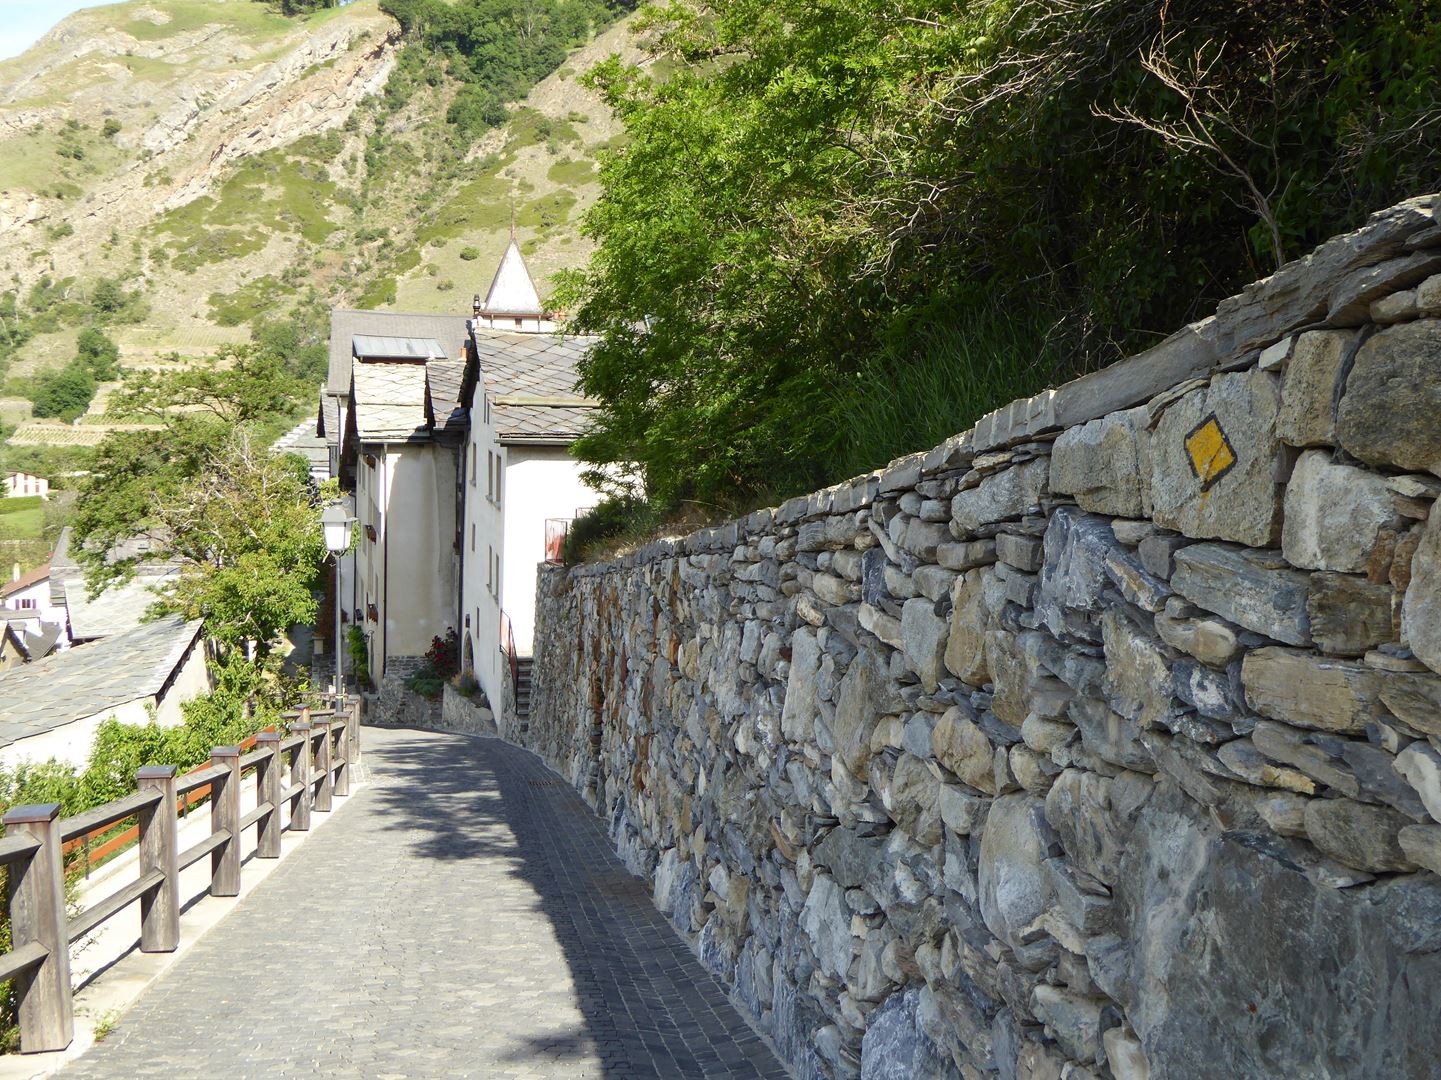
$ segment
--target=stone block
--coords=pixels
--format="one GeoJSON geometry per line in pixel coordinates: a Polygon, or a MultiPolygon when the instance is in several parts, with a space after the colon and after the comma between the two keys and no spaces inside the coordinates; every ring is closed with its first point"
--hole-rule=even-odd
{"type": "Polygon", "coordinates": [[[996,790],[993,772],[993,748],[986,736],[977,725],[967,718],[960,707],[952,707],[938,721],[932,733],[933,752],[937,761],[963,782],[971,787],[993,795],[996,790]]]}
{"type": "Polygon", "coordinates": [[[1106,569],[1106,557],[1118,546],[1107,519],[1068,507],[1060,507],[1052,514],[1044,536],[1044,561],[1040,574],[1036,610],[1039,620],[1058,637],[1065,637],[1073,624],[1067,617],[1067,612],[1094,613],[1100,610],[1102,589],[1110,582],[1106,569]]]}
{"type": "Polygon", "coordinates": [[[1102,615],[1103,638],[1107,668],[1104,686],[1109,704],[1121,715],[1137,723],[1142,729],[1166,722],[1173,711],[1172,684],[1169,656],[1160,641],[1134,623],[1117,609],[1109,608],[1102,615]]]}
{"type": "Polygon", "coordinates": [[[1370,805],[1343,798],[1310,800],[1304,812],[1308,839],[1324,854],[1347,866],[1370,873],[1414,871],[1418,866],[1404,853],[1399,841],[1400,831],[1413,823],[1390,808],[1370,805]]]}
{"type": "Polygon", "coordinates": [[[951,504],[952,530],[957,539],[968,539],[980,526],[1021,517],[1032,507],[1037,505],[1046,489],[1050,464],[1046,458],[1037,458],[984,478],[977,487],[961,492],[954,497],[951,504]]]}
{"type": "Polygon", "coordinates": [[[1192,391],[1166,409],[1156,427],[1151,444],[1153,519],[1159,525],[1193,538],[1231,540],[1257,547],[1271,546],[1279,537],[1282,503],[1278,478],[1283,474],[1284,452],[1275,432],[1280,397],[1275,376],[1253,370],[1217,376],[1209,386],[1192,391]]]}
{"type": "Polygon", "coordinates": [[[1441,825],[1420,824],[1407,826],[1401,829],[1398,837],[1403,853],[1407,858],[1435,874],[1441,875],[1441,825]]]}
{"type": "Polygon", "coordinates": [[[1081,508],[1095,513],[1134,518],[1150,516],[1150,440],[1147,409],[1140,407],[1111,414],[1061,433],[1054,445],[1051,458],[1050,490],[1056,493],[1075,495],[1081,508]]]}
{"type": "Polygon", "coordinates": [[[985,639],[990,613],[985,600],[984,578],[986,571],[971,570],[955,580],[951,590],[952,608],[948,637],[943,660],[947,671],[969,684],[980,687],[990,680],[989,668],[986,660],[985,639]]]}
{"type": "Polygon", "coordinates": [[[1441,514],[1433,514],[1424,527],[1424,531],[1410,561],[1410,578],[1405,590],[1401,616],[1402,636],[1416,657],[1434,671],[1441,672],[1441,514]]]}
{"type": "Polygon", "coordinates": [[[1405,748],[1396,756],[1394,768],[1416,792],[1429,815],[1436,821],[1441,822],[1441,753],[1426,743],[1418,741],[1405,748]]]}
{"type": "Polygon", "coordinates": [[[1398,520],[1384,476],[1348,465],[1332,463],[1328,452],[1315,450],[1301,454],[1285,491],[1282,551],[1289,563],[1302,568],[1354,573],[1365,572],[1380,530],[1398,520]]]}
{"type": "Polygon", "coordinates": [[[1237,654],[1240,647],[1235,630],[1220,619],[1186,616],[1182,612],[1186,604],[1178,598],[1171,598],[1165,610],[1156,614],[1154,625],[1158,635],[1164,643],[1205,663],[1217,667],[1225,667],[1237,654]]]}
{"type": "Polygon", "coordinates": [[[997,559],[1021,571],[1033,573],[1040,570],[1043,562],[1043,545],[1039,538],[1003,532],[997,535],[995,539],[997,559]]]}
{"type": "Polygon", "coordinates": [[[1335,405],[1337,384],[1342,372],[1345,359],[1357,336],[1354,331],[1338,330],[1310,331],[1299,336],[1282,378],[1280,404],[1276,424],[1277,435],[1283,442],[1300,447],[1335,445],[1335,405]]]}
{"type": "Polygon", "coordinates": [[[1173,589],[1192,603],[1246,629],[1291,645],[1307,645],[1311,640],[1306,604],[1309,592],[1309,575],[1287,568],[1284,562],[1273,555],[1219,544],[1195,544],[1176,553],[1176,568],[1169,583],[1173,589]]]}
{"type": "Polygon", "coordinates": [[[1419,284],[1416,289],[1416,300],[1418,315],[1425,317],[1436,317],[1441,316],[1441,273],[1429,277],[1419,284]]]}
{"type": "Polygon", "coordinates": [[[1353,456],[1369,464],[1441,474],[1441,380],[1441,319],[1423,319],[1386,328],[1368,339],[1357,352],[1338,408],[1337,433],[1340,445],[1353,456]]]}
{"type": "Polygon", "coordinates": [[[790,741],[801,741],[812,736],[817,713],[817,678],[820,662],[820,651],[814,631],[807,627],[796,629],[791,641],[792,653],[781,722],[783,736],[790,741]]]}
{"type": "Polygon", "coordinates": [[[937,549],[936,558],[939,565],[947,569],[961,572],[994,563],[997,557],[995,541],[991,539],[966,542],[950,542],[939,545],[937,549]]]}
{"type": "Polygon", "coordinates": [[[981,914],[986,926],[994,935],[1013,949],[1019,950],[1033,941],[1025,932],[1046,909],[1052,898],[1050,878],[1044,866],[1056,838],[1046,820],[1045,801],[1030,794],[1009,794],[996,799],[987,816],[979,850],[978,879],[981,914]]]}
{"type": "Polygon", "coordinates": [[[1383,673],[1354,662],[1323,657],[1309,651],[1267,646],[1247,654],[1242,662],[1242,680],[1248,705],[1261,715],[1300,727],[1348,734],[1363,734],[1367,724],[1385,716],[1379,697],[1384,678],[1383,673]]]}
{"type": "Polygon", "coordinates": [[[1395,672],[1387,674],[1382,681],[1380,693],[1381,701],[1393,715],[1412,728],[1427,735],[1441,736],[1441,676],[1428,673],[1395,672]]]}
{"type": "Polygon", "coordinates": [[[1376,646],[1397,640],[1393,624],[1394,591],[1387,585],[1372,584],[1363,576],[1322,572],[1312,575],[1307,603],[1307,611],[1313,638],[1317,647],[1328,654],[1340,656],[1360,656],[1376,646]]]}
{"type": "Polygon", "coordinates": [[[926,692],[933,693],[938,687],[940,678],[945,674],[943,659],[947,643],[948,631],[946,620],[935,614],[935,603],[921,596],[906,601],[902,608],[901,629],[902,648],[908,665],[919,677],[926,692]]]}
{"type": "Polygon", "coordinates": [[[1142,566],[1148,573],[1161,580],[1168,580],[1174,570],[1174,556],[1176,551],[1193,543],[1190,538],[1176,535],[1153,534],[1140,541],[1136,551],[1142,566]]]}

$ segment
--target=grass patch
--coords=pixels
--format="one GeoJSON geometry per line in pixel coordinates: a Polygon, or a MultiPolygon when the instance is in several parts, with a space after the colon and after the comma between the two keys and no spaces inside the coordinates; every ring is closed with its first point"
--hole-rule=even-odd
{"type": "Polygon", "coordinates": [[[571,210],[577,202],[576,196],[568,191],[557,191],[527,203],[518,211],[517,222],[519,226],[546,231],[551,230],[565,223],[569,218],[571,210]]]}
{"type": "Polygon", "coordinates": [[[273,313],[292,294],[292,290],[273,275],[265,275],[249,282],[230,293],[211,293],[208,300],[212,320],[220,326],[231,327],[247,324],[261,315],[273,313]]]}
{"type": "Polygon", "coordinates": [[[596,169],[591,161],[563,158],[550,166],[546,175],[552,183],[564,187],[571,187],[593,183],[596,178],[596,169]]]}
{"type": "Polygon", "coordinates": [[[273,12],[265,4],[251,3],[216,4],[211,0],[166,0],[150,5],[169,16],[168,21],[161,22],[142,18],[132,18],[119,25],[123,32],[140,41],[158,41],[215,24],[223,24],[247,36],[260,37],[281,33],[293,25],[291,21],[273,12]]]}
{"type": "Polygon", "coordinates": [[[189,272],[204,265],[251,255],[263,249],[271,235],[297,234],[311,243],[320,244],[338,227],[326,213],[336,201],[337,185],[313,164],[292,159],[280,152],[271,152],[249,160],[225,181],[215,196],[202,197],[165,215],[154,229],[175,238],[166,245],[174,268],[189,272]]]}
{"type": "Polygon", "coordinates": [[[970,427],[980,417],[1000,406],[1038,391],[1058,367],[1055,347],[1049,343],[1049,323],[1040,312],[1011,313],[987,306],[958,324],[921,328],[905,351],[885,350],[834,390],[834,407],[841,422],[835,449],[833,482],[863,473],[903,455],[930,448],[970,427]]]}

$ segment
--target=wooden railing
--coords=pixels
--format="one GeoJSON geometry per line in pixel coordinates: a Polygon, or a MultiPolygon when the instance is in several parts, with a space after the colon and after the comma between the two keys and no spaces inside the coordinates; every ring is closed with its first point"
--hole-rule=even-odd
{"type": "Polygon", "coordinates": [[[0,957],[0,981],[14,979],[22,1053],[53,1051],[68,1047],[74,1032],[69,946],[138,900],[141,919],[140,949],[144,952],[173,952],[180,941],[179,872],[210,856],[210,896],[236,896],[240,891],[243,835],[250,826],[257,826],[254,856],[267,860],[280,857],[282,831],[308,831],[312,812],[329,812],[333,797],[350,794],[352,765],[359,760],[359,701],[326,710],[300,709],[286,734],[276,730],[261,732],[249,754],[236,747],[215,747],[209,765],[178,778],[174,765],[149,765],[136,771],[137,792],[72,817],[60,819],[58,803],[17,806],[3,814],[6,835],[0,839],[0,865],[7,866],[12,948],[0,957]],[[67,920],[63,845],[107,832],[130,817],[136,817],[139,855],[136,879],[67,920]],[[206,794],[210,800],[211,834],[183,851],[178,849],[180,807],[206,794]],[[241,782],[252,770],[256,780],[256,807],[241,814],[241,782]]]}

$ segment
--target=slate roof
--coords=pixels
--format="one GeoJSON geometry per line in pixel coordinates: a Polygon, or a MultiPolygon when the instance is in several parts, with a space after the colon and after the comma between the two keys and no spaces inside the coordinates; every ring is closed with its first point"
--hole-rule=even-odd
{"type": "Polygon", "coordinates": [[[365,362],[355,364],[353,376],[354,422],[357,435],[362,440],[397,440],[422,439],[428,436],[428,396],[425,364],[365,362]]]}
{"type": "Polygon", "coordinates": [[[461,399],[466,366],[465,359],[442,359],[430,361],[426,366],[427,384],[431,412],[436,431],[464,430],[468,425],[469,419],[466,407],[461,399]]]}
{"type": "Polygon", "coordinates": [[[492,419],[496,426],[498,440],[503,444],[527,442],[567,444],[586,432],[588,414],[594,406],[556,407],[543,407],[520,405],[492,405],[492,419]]]}
{"type": "Polygon", "coordinates": [[[582,398],[576,389],[579,362],[599,340],[594,337],[497,331],[472,323],[472,337],[485,390],[492,397],[492,414],[500,441],[567,444],[586,431],[588,413],[597,403],[582,398]]]}
{"type": "Polygon", "coordinates": [[[58,623],[39,622],[32,628],[27,626],[23,634],[23,643],[27,654],[32,662],[52,653],[61,638],[62,628],[58,623]]]}
{"type": "Polygon", "coordinates": [[[92,600],[82,577],[66,583],[65,598],[72,640],[84,641],[121,635],[141,625],[146,612],[158,598],[155,589],[163,589],[179,574],[175,567],[144,567],[127,583],[106,589],[92,600]]]}
{"type": "Polygon", "coordinates": [[[172,616],[102,641],[82,645],[0,674],[0,747],[133,701],[157,695],[168,683],[194,645],[203,623],[172,616]]]}
{"type": "MultiPolygon", "coordinates": [[[[173,563],[146,564],[137,569],[136,577],[124,585],[111,587],[93,599],[89,598],[83,571],[70,553],[72,533],[68,525],[62,532],[50,561],[51,572],[50,585],[52,603],[66,605],[71,639],[77,641],[110,636],[128,631],[140,625],[146,611],[157,598],[151,588],[165,586],[179,571],[173,563]]],[[[135,537],[114,546],[111,553],[118,558],[133,558],[150,550],[151,540],[147,537],[135,537]]]]}
{"type": "MultiPolygon", "coordinates": [[[[464,315],[433,315],[395,312],[336,309],[331,311],[330,352],[326,388],[329,393],[344,397],[350,390],[353,355],[353,340],[357,335],[364,336],[433,339],[443,347],[447,357],[461,357],[468,330],[468,317],[464,315]]],[[[327,437],[338,437],[327,428],[327,437]]]]}

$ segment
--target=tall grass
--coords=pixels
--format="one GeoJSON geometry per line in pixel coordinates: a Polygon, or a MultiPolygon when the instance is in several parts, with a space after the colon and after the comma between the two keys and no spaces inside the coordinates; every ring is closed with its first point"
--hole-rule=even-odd
{"type": "Polygon", "coordinates": [[[1038,310],[1008,311],[989,305],[956,321],[922,327],[901,346],[887,347],[836,388],[834,397],[838,421],[831,479],[837,481],[875,469],[902,455],[930,448],[970,427],[981,416],[1015,399],[1030,395],[1063,375],[1062,352],[1051,320],[1038,310]]]}

